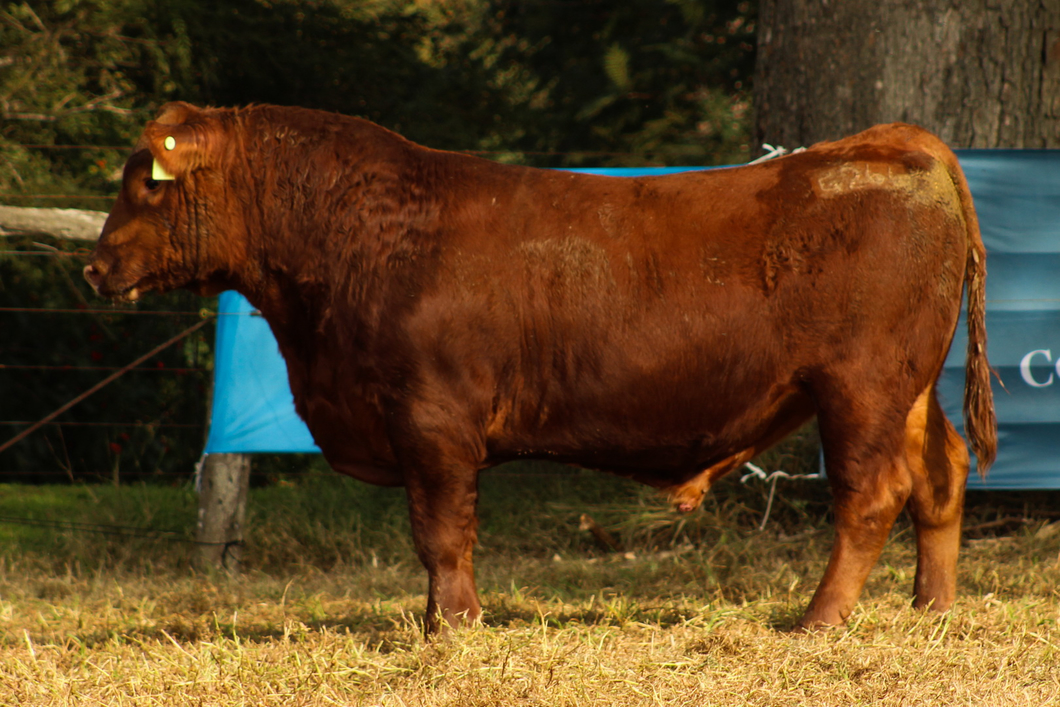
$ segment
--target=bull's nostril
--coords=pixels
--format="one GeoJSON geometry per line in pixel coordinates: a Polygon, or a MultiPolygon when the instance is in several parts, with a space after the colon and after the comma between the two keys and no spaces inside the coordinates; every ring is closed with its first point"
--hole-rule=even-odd
{"type": "Polygon", "coordinates": [[[94,265],[90,264],[83,269],[83,275],[85,279],[93,288],[97,288],[101,280],[101,275],[98,269],[94,265]]]}

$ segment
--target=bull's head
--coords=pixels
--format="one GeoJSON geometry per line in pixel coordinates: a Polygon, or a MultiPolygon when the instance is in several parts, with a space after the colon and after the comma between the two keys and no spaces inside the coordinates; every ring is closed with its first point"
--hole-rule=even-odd
{"type": "Polygon", "coordinates": [[[213,111],[199,109],[183,103],[165,105],[155,121],[149,122],[124,170],[122,187],[83,275],[100,295],[132,301],[151,290],[164,291],[184,287],[208,295],[230,286],[231,264],[243,241],[243,218],[233,200],[226,198],[226,176],[230,152],[226,147],[226,126],[222,117],[213,111]]]}

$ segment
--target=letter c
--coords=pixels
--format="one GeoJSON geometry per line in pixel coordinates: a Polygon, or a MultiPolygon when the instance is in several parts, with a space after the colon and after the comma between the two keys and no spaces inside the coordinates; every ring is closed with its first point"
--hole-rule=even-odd
{"type": "MultiPolygon", "coordinates": [[[[1047,349],[1031,351],[1022,358],[1020,364],[1020,370],[1021,376],[1026,383],[1031,386],[1037,388],[1049,386],[1054,383],[1054,375],[1051,371],[1046,382],[1039,382],[1034,379],[1031,370],[1031,361],[1035,355],[1041,354],[1046,357],[1050,364],[1052,363],[1051,350],[1047,349]]],[[[1060,362],[1057,367],[1060,368],[1060,362]]]]}

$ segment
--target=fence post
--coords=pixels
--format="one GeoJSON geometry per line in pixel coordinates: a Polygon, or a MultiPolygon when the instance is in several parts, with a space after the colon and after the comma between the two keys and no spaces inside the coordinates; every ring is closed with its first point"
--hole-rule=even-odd
{"type": "Polygon", "coordinates": [[[199,560],[203,567],[223,569],[233,575],[239,573],[242,550],[243,530],[250,472],[250,456],[245,454],[218,453],[207,455],[202,466],[200,480],[198,521],[196,538],[199,543],[199,560]]]}

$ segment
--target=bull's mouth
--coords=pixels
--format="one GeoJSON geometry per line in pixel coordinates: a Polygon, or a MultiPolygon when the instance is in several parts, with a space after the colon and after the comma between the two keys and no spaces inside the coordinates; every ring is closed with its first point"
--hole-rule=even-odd
{"type": "Polygon", "coordinates": [[[107,295],[110,299],[121,302],[132,303],[138,301],[143,293],[143,291],[140,287],[132,286],[113,295],[107,295]]]}
{"type": "Polygon", "coordinates": [[[134,303],[140,300],[144,294],[158,288],[142,279],[127,286],[120,288],[107,288],[96,291],[100,295],[116,302],[127,303],[134,303]]]}

